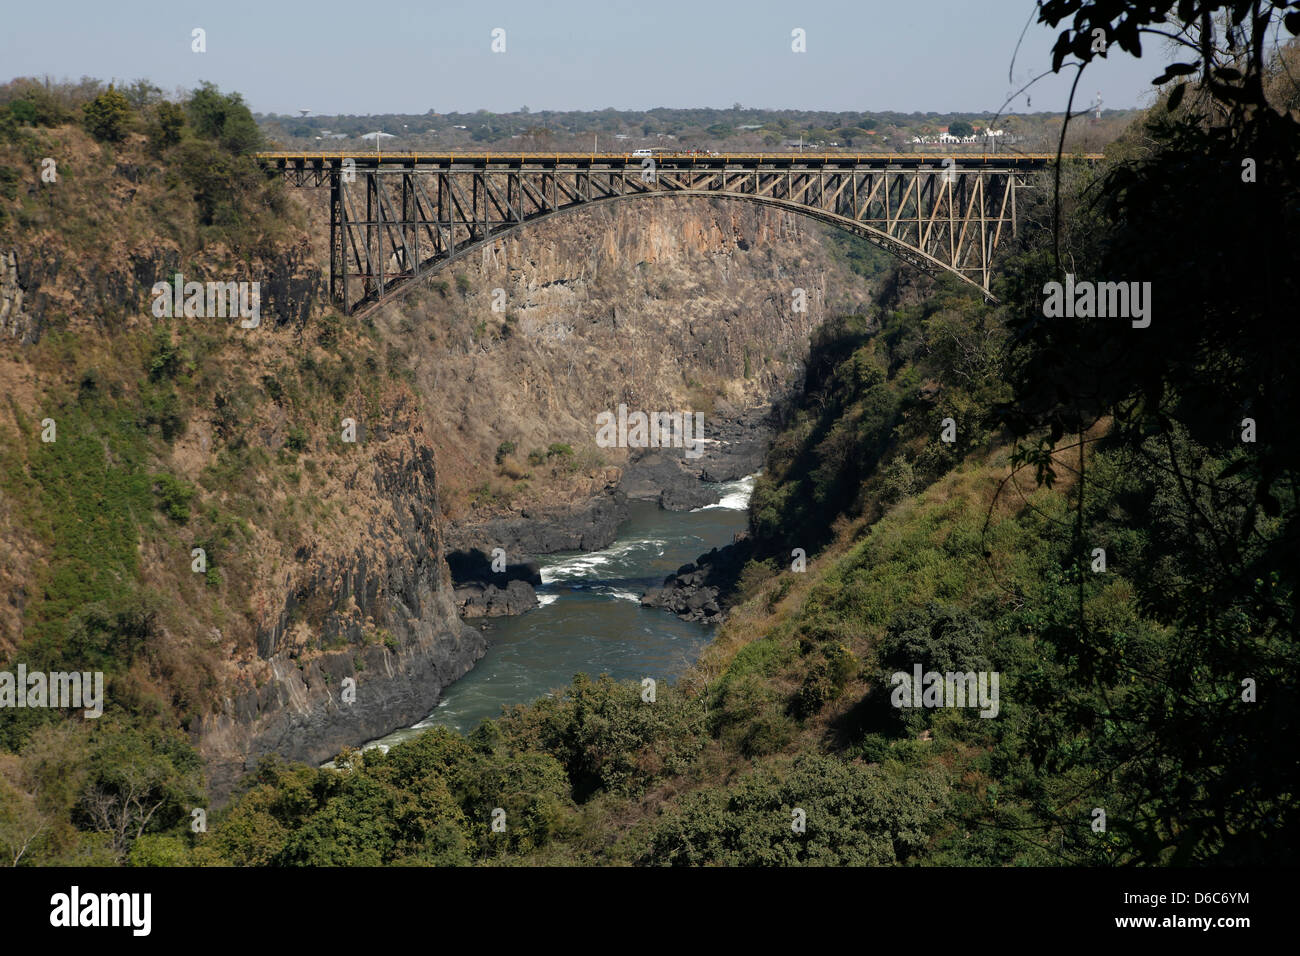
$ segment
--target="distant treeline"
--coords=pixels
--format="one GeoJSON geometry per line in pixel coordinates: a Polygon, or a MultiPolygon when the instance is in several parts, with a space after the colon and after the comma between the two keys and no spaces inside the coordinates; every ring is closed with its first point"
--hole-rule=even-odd
{"type": "MultiPolygon", "coordinates": [[[[948,129],[959,135],[990,128],[1002,129],[1009,138],[1037,138],[1052,131],[1059,136],[1061,113],[1009,114],[875,111],[871,112],[755,109],[736,106],[729,108],[573,111],[530,111],[526,106],[512,113],[494,113],[484,110],[467,113],[450,113],[294,116],[256,113],[256,117],[271,138],[284,140],[349,139],[380,131],[411,142],[438,141],[484,144],[524,140],[536,146],[578,138],[589,144],[592,136],[626,138],[607,142],[601,148],[612,149],[617,141],[646,146],[668,138],[687,145],[717,145],[732,141],[783,147],[802,138],[805,145],[855,148],[886,143],[895,146],[910,142],[912,136],[933,135],[948,129]]],[[[1111,139],[1135,111],[1106,110],[1098,123],[1113,131],[1111,139]]]]}

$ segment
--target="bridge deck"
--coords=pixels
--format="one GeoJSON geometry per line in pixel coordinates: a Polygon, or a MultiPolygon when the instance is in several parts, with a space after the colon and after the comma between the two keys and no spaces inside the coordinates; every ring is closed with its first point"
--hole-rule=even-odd
{"type": "MultiPolygon", "coordinates": [[[[853,233],[933,275],[945,270],[989,296],[994,256],[1004,238],[1016,233],[1016,192],[1057,160],[1055,153],[745,153],[655,152],[652,158],[632,152],[611,153],[381,152],[263,152],[257,158],[295,186],[330,187],[330,296],[348,313],[386,300],[421,277],[530,222],[582,205],[647,196],[726,197],[792,211],[853,233]]],[[[1085,153],[1074,158],[1093,164],[1102,157],[1085,153]]]]}
{"type": "MultiPolygon", "coordinates": [[[[899,169],[946,166],[959,169],[1011,169],[1028,170],[1045,168],[1057,159],[1054,153],[1017,154],[1013,153],[977,154],[943,153],[789,153],[767,154],[734,153],[715,155],[699,153],[655,152],[652,157],[657,168],[746,169],[752,168],[899,169]]],[[[640,168],[647,156],[628,153],[475,153],[368,152],[265,152],[256,154],[257,160],[283,168],[316,169],[339,167],[346,158],[358,169],[427,167],[488,169],[615,168],[640,168]]],[[[1103,158],[1101,154],[1066,154],[1066,158],[1076,158],[1093,164],[1103,158]]]]}

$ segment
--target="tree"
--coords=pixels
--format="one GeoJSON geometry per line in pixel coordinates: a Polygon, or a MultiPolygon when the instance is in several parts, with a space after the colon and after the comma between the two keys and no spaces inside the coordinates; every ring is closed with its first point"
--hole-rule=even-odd
{"type": "Polygon", "coordinates": [[[180,734],[153,727],[141,729],[98,728],[89,761],[89,777],[78,805],[81,818],[91,829],[109,835],[113,853],[119,861],[125,858],[133,843],[152,826],[162,830],[189,817],[190,809],[203,803],[199,757],[180,734]]]}
{"type": "Polygon", "coordinates": [[[38,807],[35,789],[24,777],[19,759],[9,755],[0,755],[0,864],[17,866],[30,856],[30,852],[50,828],[50,820],[38,807]]]}
{"type": "Polygon", "coordinates": [[[152,119],[149,124],[147,134],[151,149],[158,155],[164,150],[180,142],[185,122],[185,112],[179,105],[168,101],[161,101],[154,107],[152,119]]]}
{"type": "Polygon", "coordinates": [[[949,125],[949,133],[953,136],[963,138],[973,135],[973,127],[969,122],[962,120],[954,120],[949,125]]]}
{"type": "Polygon", "coordinates": [[[1053,52],[1054,68],[1082,71],[1098,54],[1096,31],[1121,49],[1140,56],[1142,34],[1170,37],[1189,52],[1187,62],[1170,64],[1156,82],[1179,81],[1117,152],[1101,183],[1062,165],[1052,235],[1022,251],[1004,287],[1013,342],[1008,370],[1016,394],[999,415],[1023,441],[1013,461],[1034,466],[1045,485],[1055,478],[1054,452],[1073,467],[1076,519],[1059,574],[1070,584],[1050,606],[1037,609],[1042,640],[1054,648],[1062,679],[1042,698],[1035,761],[1052,779],[1070,772],[1104,777],[1129,810],[1113,816],[1123,858],[1149,863],[1294,861],[1300,814],[1290,797],[1300,786],[1300,759],[1274,745],[1298,731],[1296,611],[1300,546],[1300,425],[1286,412],[1299,400],[1289,358],[1300,346],[1292,315],[1300,288],[1300,258],[1292,237],[1300,230],[1299,121],[1269,105],[1267,49],[1276,30],[1300,33],[1300,14],[1263,3],[1047,0],[1038,16],[1052,27],[1070,19],[1053,52]],[[1113,519],[1090,503],[1102,495],[1152,530],[1129,551],[1133,585],[1159,633],[1113,623],[1101,576],[1087,571],[1087,550],[1113,519]],[[1132,329],[1121,319],[1044,320],[1044,286],[1067,275],[1147,283],[1151,329],[1132,329]],[[1081,450],[1101,423],[1110,424],[1104,447],[1120,468],[1087,459],[1081,450]],[[1267,434],[1247,443],[1242,434],[1245,419],[1267,421],[1267,434]]]}
{"type": "Polygon", "coordinates": [[[132,107],[137,110],[142,110],[161,99],[162,89],[145,79],[138,79],[127,87],[124,94],[132,107]]]}
{"type": "Polygon", "coordinates": [[[32,101],[25,99],[16,99],[8,105],[9,112],[15,122],[20,125],[37,125],[37,107],[32,101]]]}
{"type": "Polygon", "coordinates": [[[109,88],[84,106],[84,124],[88,132],[99,141],[118,142],[124,139],[129,127],[133,114],[129,101],[110,84],[109,88]]]}
{"type": "Polygon", "coordinates": [[[262,144],[261,132],[239,93],[222,94],[214,84],[206,82],[193,92],[186,108],[191,124],[198,135],[217,140],[233,154],[242,155],[256,151],[262,144]]]}

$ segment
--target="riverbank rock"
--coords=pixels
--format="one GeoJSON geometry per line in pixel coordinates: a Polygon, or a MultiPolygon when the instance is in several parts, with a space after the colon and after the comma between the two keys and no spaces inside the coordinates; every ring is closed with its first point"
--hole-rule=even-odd
{"type": "Polygon", "coordinates": [[[459,613],[465,619],[502,616],[522,613],[539,605],[534,588],[525,581],[512,580],[502,589],[493,584],[475,583],[456,588],[454,593],[459,613]]]}
{"type": "Polygon", "coordinates": [[[704,440],[689,456],[683,448],[644,449],[631,454],[619,486],[629,499],[656,500],[664,510],[687,511],[713,503],[717,492],[706,483],[733,481],[754,473],[761,468],[775,430],[775,410],[770,404],[740,410],[721,400],[705,417],[704,440]]]}
{"type": "Polygon", "coordinates": [[[683,566],[675,573],[666,577],[662,587],[649,590],[641,599],[642,606],[663,608],[672,611],[684,620],[710,625],[720,623],[725,617],[727,596],[734,592],[740,573],[752,550],[747,537],[734,544],[713,549],[693,562],[683,566]]]}
{"type": "MultiPolygon", "coordinates": [[[[706,418],[705,441],[698,457],[687,456],[684,448],[645,449],[634,452],[616,487],[607,487],[602,493],[578,505],[531,509],[470,524],[460,524],[449,530],[447,562],[456,586],[456,603],[463,619],[522,613],[539,605],[533,588],[542,584],[539,567],[531,556],[569,550],[595,552],[614,542],[618,528],[628,515],[628,500],[656,500],[663,510],[686,511],[715,503],[718,490],[708,482],[733,481],[759,470],[775,430],[776,414],[771,405],[738,409],[721,400],[706,418]],[[490,555],[495,548],[505,549],[508,563],[505,572],[493,572],[490,555]]],[[[723,609],[718,599],[719,587],[730,587],[731,558],[716,551],[700,559],[699,578],[668,579],[643,605],[665,607],[687,620],[711,623],[721,620],[723,609]]]]}
{"type": "Polygon", "coordinates": [[[494,571],[492,558],[480,549],[448,552],[447,561],[454,585],[454,596],[459,614],[464,619],[520,614],[539,605],[534,588],[542,584],[540,567],[535,561],[527,560],[504,564],[503,571],[494,571]]]}
{"type": "Polygon", "coordinates": [[[526,509],[516,515],[497,517],[471,524],[458,524],[447,533],[449,547],[464,552],[478,551],[487,554],[499,547],[506,551],[508,560],[529,561],[531,556],[570,550],[595,551],[609,546],[615,539],[618,527],[627,516],[627,497],[619,489],[610,489],[587,501],[572,507],[526,509]]]}
{"type": "Polygon", "coordinates": [[[510,563],[508,551],[503,571],[494,571],[492,557],[479,548],[465,550],[455,550],[447,552],[446,559],[453,581],[457,587],[469,583],[495,584],[502,586],[511,581],[522,581],[534,586],[542,585],[539,563],[525,558],[510,563]]]}
{"type": "Polygon", "coordinates": [[[664,510],[684,511],[713,503],[715,491],[699,479],[699,474],[691,470],[691,461],[686,457],[683,449],[649,449],[635,455],[626,467],[620,486],[629,499],[656,500],[664,510]]]}

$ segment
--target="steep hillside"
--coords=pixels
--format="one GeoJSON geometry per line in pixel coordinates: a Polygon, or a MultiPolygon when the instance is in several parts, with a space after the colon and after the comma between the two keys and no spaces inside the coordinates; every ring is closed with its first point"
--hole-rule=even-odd
{"type": "MultiPolygon", "coordinates": [[[[747,560],[724,594],[733,611],[693,671],[649,700],[639,685],[580,676],[567,689],[484,724],[467,738],[438,728],[385,752],[346,753],[335,772],[266,763],[208,838],[173,847],[190,862],[292,865],[405,863],[1115,865],[1295,862],[1297,757],[1279,743],[1295,732],[1295,448],[1255,441],[1254,414],[1271,421],[1290,389],[1283,376],[1238,374],[1278,360],[1247,330],[1265,324],[1269,343],[1295,339],[1281,323],[1295,270],[1271,271],[1266,281],[1225,286],[1188,271],[1201,242],[1190,227],[1168,238],[1188,254],[1172,256],[1151,236],[1170,215],[1189,215],[1182,197],[1232,167],[1234,145],[1200,118],[1157,111],[1125,139],[1109,169],[1063,169],[1060,230],[1026,229],[1002,261],[1001,305],[992,308],[962,290],[896,278],[884,284],[867,316],[843,316],[817,330],[805,380],[753,497],[747,560]],[[1150,279],[1172,301],[1202,301],[1206,320],[1186,308],[1167,312],[1158,336],[1111,317],[1044,323],[1045,282],[1061,273],[1055,255],[1090,274],[1150,279]]],[[[1222,213],[1258,223],[1259,235],[1277,243],[1295,216],[1295,127],[1253,141],[1270,189],[1262,202],[1223,187],[1222,213]]],[[[1223,254],[1236,277],[1254,274],[1249,242],[1223,254]]],[[[1039,194],[1026,219],[1049,221],[1055,196],[1039,194]]]]}
{"type": "MultiPolygon", "coordinates": [[[[741,420],[797,383],[810,329],[826,316],[825,287],[851,288],[849,263],[816,232],[787,216],[704,203],[666,203],[593,210],[512,236],[362,321],[341,316],[324,301],[325,227],[317,195],[266,178],[247,155],[259,142],[239,99],[205,86],[183,108],[155,98],[130,103],[105,90],[54,91],[19,84],[8,89],[0,125],[0,436],[0,541],[0,658],[8,667],[103,668],[108,680],[105,718],[75,725],[92,751],[103,729],[144,723],[182,730],[203,755],[211,795],[220,801],[244,770],[269,751],[311,762],[420,717],[482,653],[483,638],[458,620],[446,563],[447,538],[494,519],[515,522],[540,501],[568,510],[600,506],[620,484],[626,451],[595,448],[595,413],[621,401],[654,410],[693,407],[741,420]],[[165,316],[153,289],[179,272],[185,281],[260,284],[260,324],[246,329],[238,317],[165,316]],[[105,129],[82,122],[82,105],[94,97],[118,123],[105,129]],[[808,289],[809,311],[790,313],[791,287],[808,289]],[[491,289],[509,289],[509,312],[490,311],[491,289]],[[355,681],[355,703],[342,701],[344,681],[355,681]]],[[[55,715],[28,710],[4,727],[6,749],[41,748],[65,728],[55,715]]],[[[617,525],[617,508],[602,512],[602,534],[617,525]]]]}

